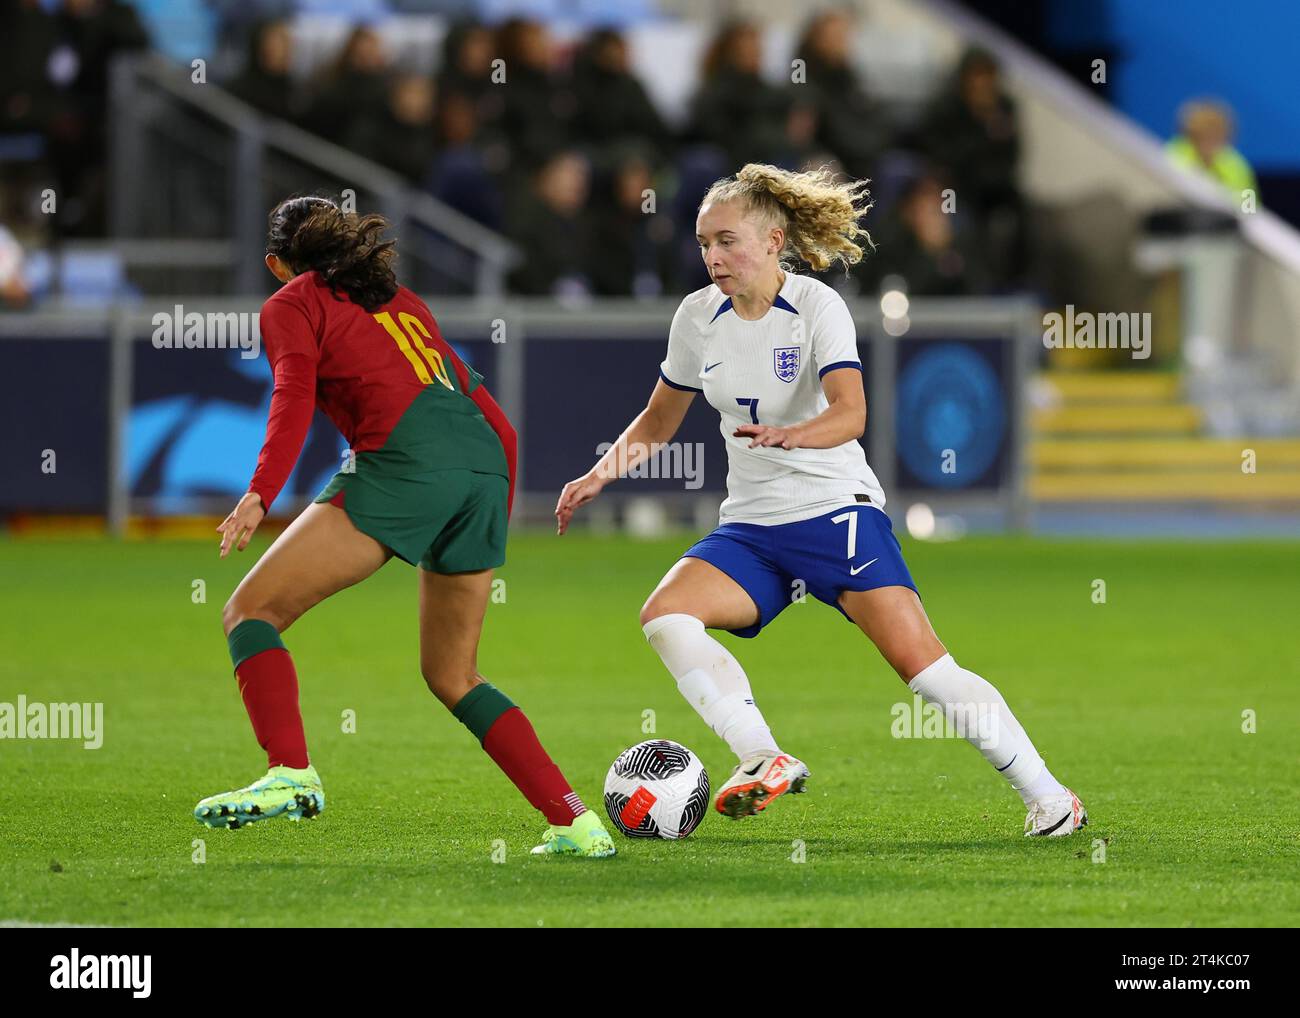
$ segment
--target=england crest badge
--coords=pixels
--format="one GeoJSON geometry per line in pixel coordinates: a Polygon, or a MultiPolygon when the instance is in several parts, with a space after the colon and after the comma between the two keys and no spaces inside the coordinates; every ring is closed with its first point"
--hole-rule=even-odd
{"type": "Polygon", "coordinates": [[[777,377],[784,382],[790,383],[794,381],[798,375],[800,366],[800,349],[797,345],[792,347],[775,348],[773,352],[773,361],[774,371],[777,377]]]}

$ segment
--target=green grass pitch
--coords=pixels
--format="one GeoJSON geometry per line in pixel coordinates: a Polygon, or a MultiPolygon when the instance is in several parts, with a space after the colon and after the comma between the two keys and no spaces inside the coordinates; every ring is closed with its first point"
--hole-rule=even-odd
{"type": "MultiPolygon", "coordinates": [[[[212,544],[0,541],[0,701],[103,701],[103,748],[55,741],[0,741],[0,922],[132,925],[1097,925],[1292,925],[1300,921],[1300,813],[1295,786],[1300,745],[1300,670],[1293,644],[1300,611],[1300,545],[1289,543],[1062,542],[1023,538],[974,538],[950,545],[904,545],[935,626],[954,656],[999,686],[1054,770],[1084,798],[1093,822],[1070,839],[1024,840],[1020,800],[963,741],[892,738],[890,707],[908,693],[863,637],[826,605],[794,605],[757,641],[725,639],[740,658],[779,740],[811,765],[810,792],[739,823],[711,814],[685,842],[618,841],[619,856],[607,862],[529,857],[545,825],[424,687],[417,671],[415,573],[399,562],[312,612],[285,635],[299,670],[310,749],[324,780],[329,807],[314,823],[273,821],[235,832],[202,828],[190,816],[197,798],[256,779],[265,770],[231,675],[219,621],[223,602],[265,543],[221,563],[212,544]],[[1106,581],[1106,603],[1093,604],[1093,580],[1106,581]],[[343,711],[355,711],[356,732],[342,732],[343,711]],[[206,603],[193,603],[194,580],[206,583],[206,603]],[[1245,710],[1253,711],[1258,731],[1243,733],[1245,710]]],[[[644,711],[654,711],[655,735],[682,741],[701,755],[717,787],[734,761],[683,701],[638,630],[638,606],[689,538],[639,543],[624,538],[526,533],[512,537],[503,602],[490,606],[479,668],[527,711],[551,753],[593,809],[609,762],[642,738],[644,711]]]]}

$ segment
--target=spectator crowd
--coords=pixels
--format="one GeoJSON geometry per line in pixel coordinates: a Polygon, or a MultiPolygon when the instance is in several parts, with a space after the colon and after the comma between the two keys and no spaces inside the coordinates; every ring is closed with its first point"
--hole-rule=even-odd
{"type": "MultiPolygon", "coordinates": [[[[627,38],[612,27],[593,30],[575,42],[559,42],[543,22],[518,17],[493,26],[467,20],[449,28],[435,70],[420,74],[396,63],[375,27],[357,23],[333,59],[307,77],[295,73],[295,37],[288,20],[265,20],[244,26],[241,63],[219,83],[261,114],[299,126],[381,164],[459,211],[516,242],[527,256],[507,280],[511,291],[527,295],[649,296],[687,291],[708,283],[694,240],[695,207],[709,184],[753,160],[791,168],[826,165],[855,178],[871,178],[876,206],[866,220],[878,248],[849,274],[830,272],[826,281],[851,291],[875,291],[886,276],[902,276],[912,294],[956,295],[1004,292],[1023,285],[1026,266],[1025,205],[1016,183],[1020,136],[1015,105],[1002,86],[998,65],[987,52],[968,51],[921,115],[903,119],[872,95],[851,56],[857,26],[849,13],[832,9],[808,19],[791,56],[803,65],[782,82],[763,74],[765,35],[756,23],[735,20],[720,26],[706,46],[685,118],[666,119],[632,69],[627,38]]],[[[103,235],[109,61],[113,55],[149,45],[135,10],[120,0],[61,0],[55,9],[34,0],[0,0],[6,29],[0,48],[0,154],[25,139],[36,146],[75,208],[59,227],[71,235],[103,235]]]]}

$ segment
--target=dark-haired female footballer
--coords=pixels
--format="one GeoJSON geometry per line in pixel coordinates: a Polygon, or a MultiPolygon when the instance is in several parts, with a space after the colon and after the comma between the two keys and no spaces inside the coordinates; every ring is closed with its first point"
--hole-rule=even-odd
{"type": "Polygon", "coordinates": [[[713,284],[686,297],[672,320],[666,358],[647,406],[590,472],[566,485],[557,504],[558,531],[563,534],[575,510],[674,436],[697,392],[719,411],[730,466],[719,528],[688,549],[652,593],[640,613],[644,634],[692,706],[741,761],[715,798],[716,809],[732,818],[758,813],[783,792],[801,792],[810,773],[802,761],[781,751],[754,700],[748,679],[737,659],[705,630],[724,629],[753,638],[803,589],[838,609],[862,630],[913,692],[941,708],[950,722],[1019,793],[1028,809],[1025,835],[1068,835],[1087,822],[1082,804],[1052,774],[1000,694],[988,681],[955,663],[932,630],[885,511],[883,493],[857,439],[865,432],[866,404],[853,320],[843,300],[827,285],[792,271],[797,258],[817,271],[862,259],[860,219],[868,209],[863,183],[837,183],[827,171],[794,173],[750,163],[732,178],[716,182],[703,199],[697,217],[697,239],[713,284]]]}
{"type": "Polygon", "coordinates": [[[222,558],[234,547],[242,551],[290,475],[319,405],[351,445],[355,469],[342,471],[266,551],[226,603],[223,622],[241,694],[258,740],[268,756],[269,773],[246,788],[204,798],[193,811],[208,826],[238,827],[271,817],[311,818],[325,807],[321,781],[307,754],[295,667],[279,635],[321,600],[370,576],[394,555],[419,567],[420,666],[429,690],[471,731],[498,766],[551,825],[535,853],[613,856],[615,846],[595,813],[587,810],[543,748],[524,713],[477,672],[476,655],[494,567],[502,565],[515,478],[516,433],[477,375],[455,355],[422,300],[395,281],[393,242],[380,239],[388,224],[379,216],[356,217],[321,197],[297,197],[282,202],[270,213],[266,265],[284,285],[263,306],[259,328],[275,378],[267,434],[249,490],[219,527],[222,558]]]}

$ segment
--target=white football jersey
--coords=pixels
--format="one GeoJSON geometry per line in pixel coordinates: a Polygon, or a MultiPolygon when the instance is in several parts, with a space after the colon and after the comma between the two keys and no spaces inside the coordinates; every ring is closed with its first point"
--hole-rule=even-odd
{"type": "Polygon", "coordinates": [[[748,448],[751,438],[735,438],[732,432],[745,423],[785,427],[813,419],[828,408],[820,377],[829,370],[845,367],[861,369],[854,322],[841,296],[816,279],[787,272],[782,288],[768,313],[756,322],[740,319],[730,300],[713,284],[684,298],[672,320],[667,355],[659,370],[665,382],[678,389],[700,391],[721,416],[720,427],[728,455],[727,497],[720,508],[720,524],[735,522],[774,525],[802,521],[863,500],[856,496],[867,495],[876,506],[884,508],[884,494],[857,439],[833,448],[784,450],[778,447],[748,448]]]}

